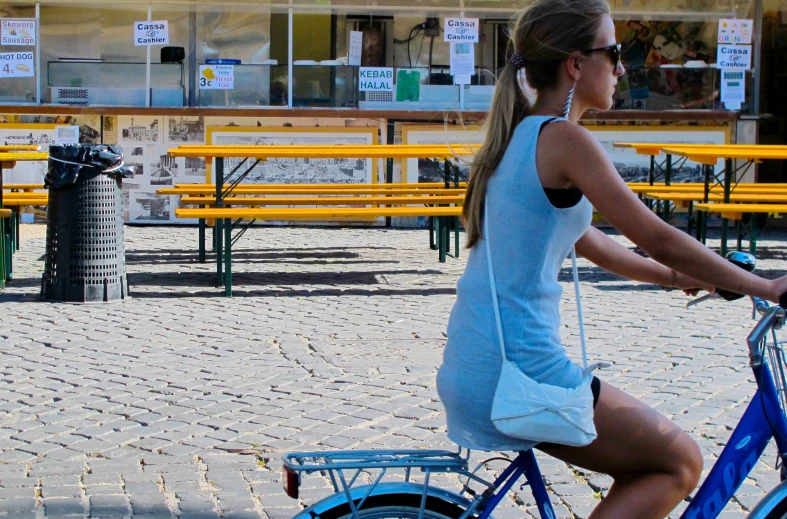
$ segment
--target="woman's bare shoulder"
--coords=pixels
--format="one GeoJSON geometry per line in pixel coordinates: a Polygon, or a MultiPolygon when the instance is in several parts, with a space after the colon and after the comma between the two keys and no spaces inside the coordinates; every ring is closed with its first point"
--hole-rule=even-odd
{"type": "Polygon", "coordinates": [[[574,183],[577,166],[581,164],[584,169],[609,169],[611,165],[602,147],[589,130],[577,124],[566,121],[556,121],[546,126],[540,135],[537,148],[539,167],[552,171],[551,175],[558,182],[567,179],[574,183]]]}

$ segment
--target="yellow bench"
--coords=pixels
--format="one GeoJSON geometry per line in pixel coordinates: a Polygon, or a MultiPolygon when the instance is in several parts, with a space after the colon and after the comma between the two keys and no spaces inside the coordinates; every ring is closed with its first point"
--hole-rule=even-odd
{"type": "MultiPolygon", "coordinates": [[[[361,184],[357,183],[337,184],[319,184],[311,183],[305,184],[301,183],[281,184],[268,183],[262,184],[239,184],[235,189],[251,186],[263,187],[267,189],[308,189],[321,188],[339,191],[339,192],[350,189],[355,189],[359,187],[365,187],[383,190],[409,187],[414,189],[425,190],[445,188],[445,182],[421,182],[419,183],[383,183],[361,184]]],[[[172,187],[176,189],[203,188],[211,189],[215,193],[216,185],[209,183],[198,183],[196,184],[176,184],[172,187]]],[[[467,182],[462,181],[458,186],[452,185],[455,188],[467,188],[467,182]]]]}
{"type": "MultiPolygon", "coordinates": [[[[461,204],[465,199],[464,195],[446,196],[435,195],[424,196],[417,195],[413,196],[391,196],[387,197],[371,196],[367,197],[357,196],[350,197],[344,196],[312,197],[229,197],[221,199],[225,206],[289,206],[330,205],[412,205],[461,204]]],[[[180,203],[186,205],[215,206],[216,201],[215,197],[198,197],[186,196],[181,198],[180,203]]]]}
{"type": "Polygon", "coordinates": [[[17,208],[29,206],[44,206],[48,205],[48,197],[20,197],[18,198],[14,197],[9,198],[4,198],[3,205],[7,207],[17,207],[17,208]]]}
{"type": "Polygon", "coordinates": [[[40,146],[36,145],[0,145],[0,152],[22,152],[27,151],[34,152],[40,150],[40,146]]]}
{"type": "Polygon", "coordinates": [[[12,215],[12,211],[9,209],[4,208],[0,208],[0,218],[10,218],[12,215]]]}
{"type": "MultiPolygon", "coordinates": [[[[337,190],[319,185],[309,188],[271,188],[258,184],[244,184],[237,186],[233,191],[234,195],[331,195],[337,194],[346,195],[406,195],[411,194],[452,195],[465,194],[466,188],[432,188],[424,189],[407,185],[402,187],[380,188],[370,184],[361,185],[357,187],[343,189],[339,194],[337,190]]],[[[216,190],[211,187],[180,187],[176,188],[159,188],[156,193],[162,195],[195,195],[215,196],[216,190]]]]}
{"type": "Polygon", "coordinates": [[[12,183],[8,184],[4,184],[3,187],[4,190],[15,191],[28,191],[42,190],[47,188],[42,184],[18,183],[12,183]]]}
{"type": "Polygon", "coordinates": [[[751,254],[755,254],[757,241],[759,235],[765,222],[763,221],[770,216],[778,217],[782,214],[787,213],[787,204],[771,203],[754,204],[752,203],[698,203],[694,205],[695,210],[712,213],[719,213],[723,218],[739,221],[738,230],[738,249],[741,249],[741,227],[740,222],[744,219],[744,215],[751,215],[749,226],[749,241],[751,254]]]}

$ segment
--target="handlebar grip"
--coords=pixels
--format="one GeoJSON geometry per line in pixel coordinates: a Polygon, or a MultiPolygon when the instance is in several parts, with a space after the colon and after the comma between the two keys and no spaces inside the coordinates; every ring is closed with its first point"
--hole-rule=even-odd
{"type": "Polygon", "coordinates": [[[779,302],[778,300],[779,306],[780,306],[785,309],[787,309],[787,292],[784,292],[779,298],[779,302]]]}
{"type": "MultiPolygon", "coordinates": [[[[733,301],[744,297],[743,295],[730,291],[725,290],[720,288],[716,288],[715,292],[726,301],[733,301]]],[[[785,304],[787,304],[787,293],[783,295],[785,304]]],[[[780,301],[781,304],[781,298],[780,301]]]]}

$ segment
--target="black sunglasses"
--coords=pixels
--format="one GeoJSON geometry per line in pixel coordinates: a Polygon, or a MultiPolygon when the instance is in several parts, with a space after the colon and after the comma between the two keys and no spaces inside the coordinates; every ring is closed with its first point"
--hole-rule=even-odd
{"type": "Polygon", "coordinates": [[[585,54],[589,54],[595,52],[605,52],[616,70],[621,60],[621,44],[614,44],[605,47],[595,48],[582,51],[585,54]]]}

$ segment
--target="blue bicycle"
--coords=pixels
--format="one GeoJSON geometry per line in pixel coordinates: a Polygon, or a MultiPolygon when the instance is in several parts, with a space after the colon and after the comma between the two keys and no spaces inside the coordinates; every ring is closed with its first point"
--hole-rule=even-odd
{"type": "MultiPolygon", "coordinates": [[[[484,463],[469,471],[469,450],[456,452],[437,450],[330,451],[286,454],[283,460],[283,486],[289,497],[298,498],[301,475],[315,473],[327,474],[336,493],[310,506],[297,515],[298,519],[488,519],[502,499],[523,475],[532,492],[542,519],[552,519],[556,517],[533,451],[522,451],[493,482],[475,475],[484,463]],[[431,485],[430,478],[434,473],[452,473],[468,478],[461,494],[431,485]],[[385,476],[396,470],[404,471],[403,481],[383,481],[385,476]],[[477,493],[468,485],[473,480],[484,490],[477,493]],[[360,484],[360,480],[371,477],[371,483],[360,484]],[[419,481],[413,481],[412,473],[419,473],[419,481]]],[[[747,338],[750,362],[758,388],[719,458],[680,519],[712,519],[718,516],[757,462],[771,438],[775,439],[781,465],[781,483],[763,498],[749,515],[749,519],[787,519],[787,399],[784,351],[776,339],[775,331],[785,323],[785,309],[753,297],[753,319],[758,312],[762,317],[747,338]]],[[[754,268],[754,256],[739,252],[732,252],[726,256],[733,263],[750,271],[754,268]]],[[[717,294],[727,300],[738,299],[740,295],[719,290],[717,294]]]]}

